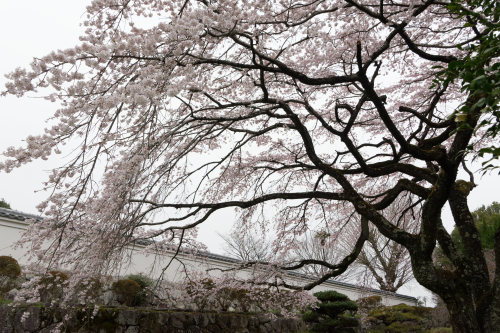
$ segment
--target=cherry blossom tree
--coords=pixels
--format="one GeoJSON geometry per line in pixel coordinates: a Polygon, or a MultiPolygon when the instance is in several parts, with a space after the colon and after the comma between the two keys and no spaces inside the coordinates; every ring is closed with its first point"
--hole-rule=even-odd
{"type": "MultiPolygon", "coordinates": [[[[484,135],[483,118],[494,124],[497,102],[482,103],[483,91],[460,89],[465,76],[442,74],[473,57],[482,41],[498,40],[498,3],[491,1],[468,1],[400,0],[396,1],[192,0],[94,0],[88,8],[81,44],[34,60],[30,69],[15,69],[3,94],[44,96],[61,104],[44,134],[27,138],[25,147],[7,149],[0,169],[6,172],[38,158],[45,159],[64,150],[64,145],[77,148],[64,166],[54,169],[45,185],[54,192],[39,208],[47,218],[30,228],[31,253],[48,266],[71,265],[76,273],[93,274],[108,272],[121,263],[121,252],[131,243],[141,239],[155,239],[155,248],[177,246],[196,247],[196,227],[221,209],[237,209],[241,223],[272,223],[278,238],[274,242],[276,253],[286,254],[309,228],[327,226],[329,231],[340,227],[335,223],[348,223],[360,233],[347,256],[336,262],[306,258],[290,266],[279,261],[258,263],[288,271],[315,264],[328,268],[328,272],[307,286],[294,286],[276,277],[272,283],[291,288],[308,289],[345,271],[357,258],[372,228],[408,250],[416,280],[442,298],[447,305],[455,332],[493,332],[500,324],[500,273],[490,282],[481,243],[466,200],[474,186],[468,155],[490,146],[496,136],[484,135]],[[403,195],[411,197],[408,204],[419,209],[418,231],[412,232],[388,219],[387,211],[403,195]],[[441,221],[441,211],[448,202],[463,242],[464,252],[459,251],[441,221]],[[431,256],[438,243],[456,269],[448,272],[436,266],[431,256]],[[468,182],[457,177],[463,170],[471,176],[468,182]]],[[[499,63],[491,53],[479,65],[499,63]]],[[[494,248],[500,261],[500,231],[494,248]]]]}
{"type": "MultiPolygon", "coordinates": [[[[413,278],[410,255],[404,246],[383,236],[376,228],[370,228],[367,240],[365,245],[361,251],[356,262],[361,270],[361,280],[369,284],[375,282],[380,289],[386,291],[395,292],[413,278]]],[[[411,196],[401,196],[385,211],[387,219],[393,224],[409,232],[418,233],[418,222],[420,219],[420,207],[414,207],[411,203],[411,196]]],[[[355,235],[352,235],[346,238],[352,240],[355,235]]]]}

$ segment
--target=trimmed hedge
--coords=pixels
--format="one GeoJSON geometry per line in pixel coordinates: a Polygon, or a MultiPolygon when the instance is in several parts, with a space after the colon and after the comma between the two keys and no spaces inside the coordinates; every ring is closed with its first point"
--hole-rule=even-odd
{"type": "Polygon", "coordinates": [[[17,260],[9,256],[0,256],[0,276],[1,276],[13,279],[18,278],[21,274],[21,270],[20,266],[17,261],[17,260]]]}
{"type": "Polygon", "coordinates": [[[132,279],[126,278],[128,279],[122,279],[117,281],[112,284],[112,289],[121,299],[121,300],[125,305],[130,306],[138,305],[139,301],[138,299],[142,290],[142,289],[139,283],[132,279]]]}
{"type": "Polygon", "coordinates": [[[419,332],[426,332],[429,322],[428,316],[432,310],[431,308],[416,306],[411,306],[403,304],[392,306],[384,306],[373,309],[369,314],[368,321],[371,327],[367,332],[374,333],[403,333],[410,332],[414,333],[419,332]]]}

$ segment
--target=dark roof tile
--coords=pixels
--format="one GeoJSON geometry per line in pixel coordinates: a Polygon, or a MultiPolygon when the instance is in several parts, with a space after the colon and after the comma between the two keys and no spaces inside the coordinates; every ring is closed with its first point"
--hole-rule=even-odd
{"type": "Polygon", "coordinates": [[[2,217],[16,220],[23,221],[30,219],[34,219],[38,221],[42,219],[41,217],[36,215],[24,213],[19,211],[3,208],[0,207],[0,217],[2,217]]]}

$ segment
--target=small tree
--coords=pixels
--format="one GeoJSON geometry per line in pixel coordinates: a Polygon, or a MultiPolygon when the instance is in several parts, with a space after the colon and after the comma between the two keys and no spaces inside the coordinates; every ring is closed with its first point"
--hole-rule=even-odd
{"type": "Polygon", "coordinates": [[[245,262],[251,261],[268,260],[272,253],[272,247],[270,241],[263,232],[259,233],[258,230],[254,230],[254,228],[246,228],[246,226],[241,223],[237,223],[228,235],[220,235],[224,242],[225,247],[224,249],[226,254],[237,259],[239,259],[245,262]]]}
{"type": "Polygon", "coordinates": [[[9,203],[7,203],[3,198],[1,199],[0,200],[0,208],[4,208],[11,209],[11,207],[9,203]]]}
{"type": "Polygon", "coordinates": [[[388,239],[375,230],[370,230],[369,236],[367,240],[367,246],[364,247],[359,256],[357,262],[359,266],[364,269],[363,274],[363,280],[368,281],[374,279],[379,289],[391,292],[395,292],[401,287],[413,278],[410,258],[409,254],[405,248],[399,244],[388,239]]]}
{"type": "Polygon", "coordinates": [[[314,294],[320,302],[318,303],[316,308],[304,313],[303,318],[304,321],[312,324],[311,328],[312,332],[331,332],[342,333],[355,332],[355,328],[360,325],[358,321],[354,316],[354,314],[358,308],[357,304],[349,299],[346,295],[333,291],[325,291],[323,292],[318,292],[314,294]]]}

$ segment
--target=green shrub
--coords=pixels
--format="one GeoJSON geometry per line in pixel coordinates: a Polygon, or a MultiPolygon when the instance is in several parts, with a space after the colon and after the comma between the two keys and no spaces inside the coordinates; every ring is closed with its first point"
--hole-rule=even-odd
{"type": "Polygon", "coordinates": [[[142,289],[144,289],[151,286],[153,283],[153,281],[148,277],[144,275],[140,274],[133,274],[135,275],[130,275],[125,278],[130,279],[136,281],[142,289]]]}
{"type": "Polygon", "coordinates": [[[13,279],[18,278],[21,274],[21,269],[16,259],[13,258],[9,256],[0,256],[0,276],[7,277],[13,279]]]}
{"type": "Polygon", "coordinates": [[[128,279],[122,279],[114,282],[112,286],[112,290],[119,296],[124,304],[128,306],[132,306],[137,305],[138,301],[137,298],[141,291],[141,287],[138,282],[134,280],[126,278],[128,279]]]}
{"type": "Polygon", "coordinates": [[[21,274],[21,269],[17,261],[13,258],[9,256],[0,256],[0,297],[4,297],[11,290],[17,287],[19,283],[17,279],[21,274]]]}
{"type": "Polygon", "coordinates": [[[362,298],[355,300],[358,305],[360,309],[371,309],[382,306],[381,305],[382,297],[380,296],[371,296],[363,298],[362,298]]]}
{"type": "Polygon", "coordinates": [[[147,305],[152,292],[150,288],[153,284],[153,280],[146,276],[141,274],[134,274],[136,275],[131,275],[127,276],[127,278],[136,282],[137,282],[141,289],[140,290],[135,297],[134,304],[138,306],[141,305],[147,305]]]}
{"type": "Polygon", "coordinates": [[[316,308],[311,309],[303,314],[302,319],[306,322],[311,324],[311,332],[326,332],[349,333],[354,333],[356,328],[359,324],[358,320],[354,316],[354,314],[358,308],[357,304],[349,299],[346,295],[333,291],[316,292],[314,295],[319,301],[316,308]]]}
{"type": "Polygon", "coordinates": [[[381,332],[386,333],[397,333],[410,332],[414,333],[419,332],[425,332],[429,321],[427,318],[431,310],[430,308],[415,306],[411,306],[403,304],[392,306],[384,306],[373,309],[369,314],[368,319],[370,326],[369,333],[377,333],[381,332]]]}

